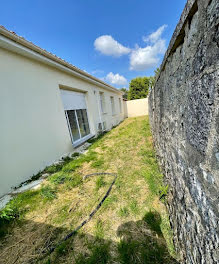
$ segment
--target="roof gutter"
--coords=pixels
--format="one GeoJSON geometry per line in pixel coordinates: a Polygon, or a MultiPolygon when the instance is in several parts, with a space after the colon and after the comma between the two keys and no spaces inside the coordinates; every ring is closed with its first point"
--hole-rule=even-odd
{"type": "Polygon", "coordinates": [[[60,70],[71,74],[79,78],[87,81],[91,83],[99,86],[108,90],[116,92],[120,94],[124,93],[93,76],[79,69],[71,64],[52,54],[44,50],[14,33],[12,33],[4,28],[0,26],[0,47],[14,52],[22,55],[42,62],[46,64],[56,68],[60,70]]]}

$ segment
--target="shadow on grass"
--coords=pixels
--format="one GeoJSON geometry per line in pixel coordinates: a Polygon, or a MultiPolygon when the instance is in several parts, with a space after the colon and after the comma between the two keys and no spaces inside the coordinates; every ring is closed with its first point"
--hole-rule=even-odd
{"type": "Polygon", "coordinates": [[[133,264],[143,263],[150,264],[159,264],[178,263],[168,252],[167,246],[160,227],[161,221],[160,215],[156,212],[148,212],[142,220],[136,222],[132,221],[124,223],[117,228],[117,235],[121,240],[117,243],[114,241],[102,239],[102,237],[94,236],[80,232],[66,241],[60,244],[52,254],[46,256],[43,252],[48,248],[52,246],[65,237],[69,230],[63,228],[59,228],[49,225],[27,221],[21,221],[18,223],[14,223],[15,227],[0,240],[0,254],[2,263],[45,263],[49,264],[53,263],[100,264],[110,263],[133,264]]]}
{"type": "Polygon", "coordinates": [[[150,264],[155,263],[178,263],[175,259],[171,257],[168,251],[166,242],[164,238],[160,227],[161,223],[161,218],[158,212],[148,212],[142,220],[136,222],[132,221],[123,224],[117,229],[117,234],[121,239],[118,245],[118,250],[120,263],[128,264],[141,263],[146,263],[150,264]]]}

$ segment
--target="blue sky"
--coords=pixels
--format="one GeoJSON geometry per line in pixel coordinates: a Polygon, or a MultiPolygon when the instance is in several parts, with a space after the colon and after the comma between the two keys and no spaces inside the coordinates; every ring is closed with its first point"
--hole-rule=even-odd
{"type": "Polygon", "coordinates": [[[22,36],[43,48],[53,53],[71,63],[81,69],[107,82],[116,87],[127,87],[131,79],[138,76],[150,76],[162,61],[163,56],[187,0],[72,0],[54,1],[46,0],[8,0],[6,1],[1,1],[1,11],[0,24],[22,36]]]}

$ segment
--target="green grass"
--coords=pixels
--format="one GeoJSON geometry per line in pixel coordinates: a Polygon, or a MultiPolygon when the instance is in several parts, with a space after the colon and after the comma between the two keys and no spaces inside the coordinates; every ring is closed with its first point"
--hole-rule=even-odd
{"type": "Polygon", "coordinates": [[[93,162],[92,161],[91,167],[96,168],[101,167],[104,163],[104,159],[102,158],[97,160],[93,162]]]}
{"type": "MultiPolygon", "coordinates": [[[[168,187],[163,182],[163,178],[158,165],[153,147],[148,117],[129,118],[122,124],[109,132],[91,140],[92,144],[86,154],[75,153],[70,157],[64,158],[62,164],[49,166],[46,171],[51,174],[40,189],[19,194],[10,202],[4,210],[0,211],[0,237],[12,231],[14,225],[18,231],[20,227],[16,224],[17,219],[22,224],[23,228],[20,232],[20,240],[31,235],[26,230],[30,230],[30,224],[39,221],[35,218],[40,214],[42,229],[41,237],[48,233],[44,241],[33,252],[40,250],[48,243],[58,242],[63,237],[81,223],[97,205],[109,187],[112,177],[102,175],[97,177],[90,177],[85,181],[81,180],[85,174],[96,172],[110,172],[117,173],[118,177],[109,195],[89,223],[85,225],[75,237],[60,245],[52,255],[47,259],[48,263],[76,263],[80,264],[105,263],[162,263],[171,264],[175,255],[168,215],[163,203],[168,195],[168,187]],[[55,228],[55,234],[52,242],[47,238],[51,232],[51,228],[55,228]],[[31,215],[31,222],[28,217],[33,212],[36,216],[31,215]],[[83,236],[79,235],[83,230],[83,236]]],[[[13,243],[17,243],[19,239],[9,240],[4,241],[3,251],[6,246],[10,248],[13,243]]],[[[13,249],[9,254],[13,258],[13,249]]],[[[16,260],[11,259],[12,263],[16,260]]],[[[31,243],[30,247],[34,247],[31,243]]]]}
{"type": "Polygon", "coordinates": [[[73,158],[77,157],[81,154],[79,152],[75,152],[70,156],[73,158]]]}
{"type": "Polygon", "coordinates": [[[52,165],[48,167],[45,171],[45,173],[52,173],[50,174],[55,173],[61,170],[63,166],[62,164],[58,164],[56,165],[52,165]]]}
{"type": "Polygon", "coordinates": [[[60,173],[56,173],[52,175],[49,177],[48,176],[48,181],[49,181],[54,184],[56,185],[57,184],[62,184],[67,180],[69,179],[69,175],[67,173],[59,172],[60,173]]]}
{"type": "Polygon", "coordinates": [[[43,186],[40,191],[40,195],[44,198],[50,200],[56,199],[57,197],[57,193],[56,195],[57,191],[56,190],[48,185],[44,186],[43,186]]]}
{"type": "Polygon", "coordinates": [[[75,263],[78,264],[105,264],[110,262],[111,257],[109,251],[109,244],[107,243],[96,243],[90,247],[90,254],[87,256],[82,255],[82,254],[78,257],[76,259],[75,263]]]}
{"type": "Polygon", "coordinates": [[[119,209],[118,214],[120,217],[127,217],[129,215],[129,211],[127,207],[123,207],[119,209]]]}
{"type": "Polygon", "coordinates": [[[156,212],[149,211],[144,217],[143,219],[148,225],[150,229],[151,230],[155,232],[156,232],[156,234],[160,236],[162,235],[161,228],[160,226],[162,221],[160,215],[155,211],[156,212]]]}
{"type": "Polygon", "coordinates": [[[136,249],[139,245],[139,243],[137,241],[127,242],[125,240],[121,240],[118,244],[119,262],[123,264],[129,264],[139,263],[137,257],[136,253],[135,255],[136,249]]]}
{"type": "Polygon", "coordinates": [[[123,240],[119,243],[118,247],[119,257],[119,263],[126,264],[138,264],[140,263],[145,264],[143,263],[152,264],[161,264],[168,263],[170,260],[165,257],[166,253],[165,247],[162,246],[157,243],[153,240],[149,238],[148,239],[147,243],[139,243],[139,241],[127,241],[123,240]]]}
{"type": "Polygon", "coordinates": [[[30,190],[23,193],[19,194],[8,203],[4,209],[0,211],[0,218],[3,219],[7,220],[9,221],[14,219],[21,218],[27,211],[31,211],[36,209],[37,207],[37,202],[39,198],[39,191],[34,191],[30,190]]]}
{"type": "Polygon", "coordinates": [[[97,154],[99,154],[94,151],[90,150],[89,149],[88,153],[80,155],[77,159],[71,161],[64,166],[63,165],[62,171],[65,172],[70,172],[74,171],[78,168],[82,166],[83,164],[84,163],[96,160],[97,158],[97,154]]]}
{"type": "Polygon", "coordinates": [[[62,224],[69,216],[69,211],[68,213],[69,205],[70,204],[65,204],[61,206],[62,207],[57,209],[58,212],[56,217],[54,218],[53,219],[53,225],[54,223],[57,224],[62,224]]]}
{"type": "Polygon", "coordinates": [[[103,238],[104,236],[104,225],[102,221],[98,219],[95,226],[95,236],[98,238],[103,238]]]}
{"type": "Polygon", "coordinates": [[[118,256],[119,263],[128,264],[132,264],[145,263],[152,264],[175,263],[174,259],[170,255],[167,249],[167,246],[163,237],[161,229],[161,217],[159,213],[155,211],[150,211],[145,214],[142,220],[135,222],[128,222],[121,226],[119,234],[122,238],[117,246],[119,255],[118,256]]]}
{"type": "Polygon", "coordinates": [[[56,249],[56,254],[60,256],[66,254],[67,250],[68,242],[66,241],[64,242],[62,242],[56,249]]]}
{"type": "Polygon", "coordinates": [[[66,182],[66,187],[71,190],[71,189],[76,187],[80,185],[81,183],[82,185],[82,179],[80,175],[79,174],[75,174],[71,177],[67,179],[69,180],[66,182]]]}
{"type": "Polygon", "coordinates": [[[129,205],[130,211],[133,213],[131,214],[138,215],[139,213],[139,209],[138,202],[134,199],[132,199],[129,205]]]}
{"type": "Polygon", "coordinates": [[[106,184],[105,180],[104,182],[104,177],[102,176],[98,176],[95,183],[97,192],[100,188],[105,186],[106,184]]]}
{"type": "Polygon", "coordinates": [[[108,196],[104,202],[102,206],[102,208],[106,209],[105,210],[110,207],[112,208],[116,205],[118,201],[118,197],[114,194],[113,194],[109,196],[108,196]]]}

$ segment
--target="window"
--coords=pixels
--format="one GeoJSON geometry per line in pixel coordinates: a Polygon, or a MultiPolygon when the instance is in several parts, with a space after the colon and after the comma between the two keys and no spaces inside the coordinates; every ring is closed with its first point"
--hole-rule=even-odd
{"type": "Polygon", "coordinates": [[[122,109],[121,98],[119,98],[119,105],[120,113],[122,113],[122,109]]]}
{"type": "Polygon", "coordinates": [[[79,140],[90,134],[90,130],[88,120],[87,114],[87,110],[85,109],[80,109],[76,110],[69,110],[65,111],[66,115],[72,140],[73,144],[74,143],[79,140]]]}
{"type": "Polygon", "coordinates": [[[112,115],[115,115],[115,107],[114,98],[112,95],[110,98],[111,103],[112,115]]]}
{"type": "Polygon", "coordinates": [[[78,118],[78,122],[80,130],[81,137],[84,137],[90,133],[90,131],[88,121],[87,113],[86,109],[79,109],[81,110],[76,110],[76,114],[78,118]]]}
{"type": "Polygon", "coordinates": [[[100,94],[100,103],[101,113],[106,113],[105,100],[104,93],[102,92],[98,93],[100,94]]]}

